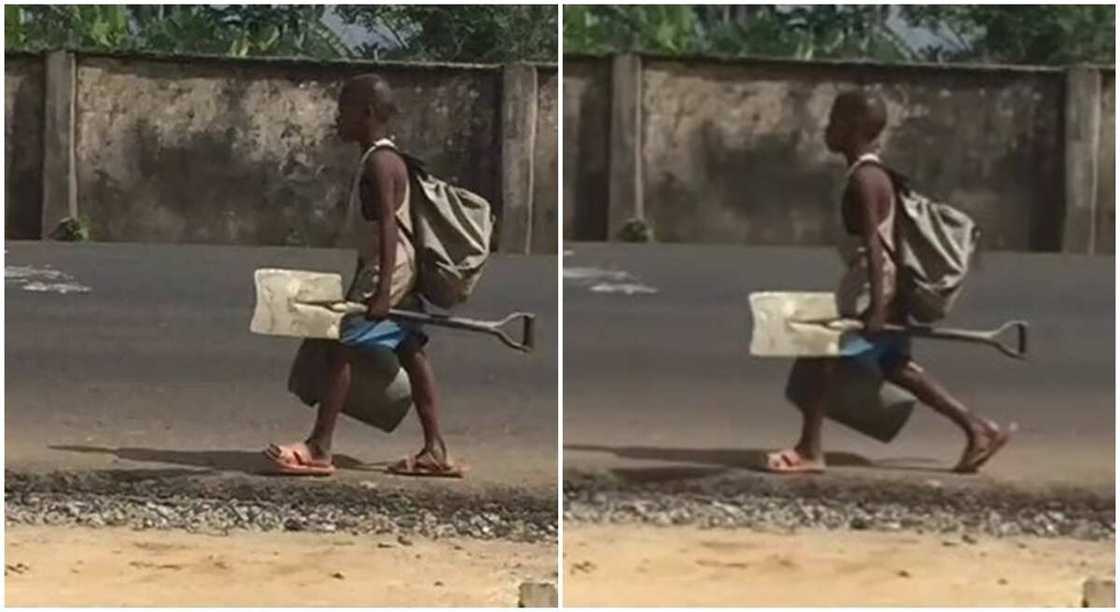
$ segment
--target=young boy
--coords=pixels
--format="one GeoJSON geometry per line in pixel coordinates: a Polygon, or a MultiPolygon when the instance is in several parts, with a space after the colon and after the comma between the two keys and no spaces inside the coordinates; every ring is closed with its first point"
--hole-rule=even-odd
{"type": "Polygon", "coordinates": [[[348,221],[353,244],[358,249],[358,268],[346,300],[367,304],[366,314],[345,318],[341,326],[339,343],[330,349],[327,393],[319,405],[314,427],[306,442],[271,446],[264,452],[278,473],[331,475],[334,471],[331,455],[331,440],[339,414],[349,392],[354,358],[360,351],[395,350],[410,380],[414,401],[424,434],[424,447],[416,454],[390,466],[390,472],[408,475],[462,476],[462,470],[451,462],[438,424],[437,391],[431,365],[423,347],[428,340],[420,328],[386,319],[390,308],[419,309],[421,305],[415,293],[417,269],[415,251],[411,242],[410,177],[404,161],[388,138],[389,124],[398,110],[387,82],[376,75],[361,75],[346,82],[338,98],[337,133],[343,141],[357,144],[361,158],[359,189],[360,213],[354,206],[355,193],[350,194],[348,221]]]}
{"type": "MultiPolygon", "coordinates": [[[[885,323],[904,324],[907,318],[902,300],[897,299],[897,270],[891,255],[897,240],[894,217],[897,213],[894,187],[889,176],[873,154],[876,141],[886,124],[886,111],[882,101],[861,91],[850,91],[839,95],[834,102],[825,133],[825,143],[830,151],[844,156],[850,169],[841,209],[847,237],[840,249],[849,267],[837,292],[838,308],[842,315],[861,318],[865,324],[864,336],[842,349],[843,358],[863,360],[871,367],[879,367],[887,380],[909,391],[920,401],[947,417],[962,430],[968,442],[954,472],[974,473],[1007,443],[1009,436],[993,422],[976,416],[942,387],[911,358],[909,339],[903,335],[882,332],[885,323]]],[[[844,383],[835,376],[836,359],[814,359],[798,365],[812,369],[816,393],[803,409],[803,426],[800,441],[792,448],[768,455],[768,469],[774,472],[823,472],[826,466],[821,441],[821,429],[826,407],[824,402],[830,385],[844,383]]]]}

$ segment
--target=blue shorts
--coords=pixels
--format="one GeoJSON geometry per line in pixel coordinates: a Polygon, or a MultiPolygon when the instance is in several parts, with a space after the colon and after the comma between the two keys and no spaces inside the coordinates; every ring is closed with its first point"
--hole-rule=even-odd
{"type": "Polygon", "coordinates": [[[341,322],[339,342],[345,346],[364,351],[390,350],[395,351],[407,340],[413,339],[421,346],[427,343],[427,337],[418,326],[389,320],[368,321],[362,313],[345,317],[341,322]]]}
{"type": "Polygon", "coordinates": [[[877,368],[883,373],[889,373],[910,361],[911,357],[911,342],[908,335],[896,333],[886,333],[877,335],[871,339],[856,333],[845,335],[841,342],[840,351],[841,356],[851,358],[877,368]]]}

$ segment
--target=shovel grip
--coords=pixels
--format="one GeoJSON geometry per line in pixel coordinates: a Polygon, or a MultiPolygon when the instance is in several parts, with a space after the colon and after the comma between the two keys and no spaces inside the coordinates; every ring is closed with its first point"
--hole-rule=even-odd
{"type": "Polygon", "coordinates": [[[996,335],[1000,335],[1007,330],[1012,328],[1016,330],[1017,349],[1008,346],[1002,343],[998,343],[997,347],[1000,351],[1009,356],[1018,359],[1027,359],[1029,347],[1029,324],[1024,321],[1013,321],[1004,325],[998,330],[996,335]]]}
{"type": "Polygon", "coordinates": [[[531,352],[535,347],[535,316],[530,315],[523,318],[523,345],[529,349],[525,352],[531,352]]]}
{"type": "Polygon", "coordinates": [[[496,324],[493,329],[493,333],[506,345],[514,349],[527,353],[533,352],[535,344],[535,314],[519,312],[510,315],[496,324]],[[522,319],[522,337],[521,342],[517,342],[507,333],[500,328],[516,319],[522,319]]]}

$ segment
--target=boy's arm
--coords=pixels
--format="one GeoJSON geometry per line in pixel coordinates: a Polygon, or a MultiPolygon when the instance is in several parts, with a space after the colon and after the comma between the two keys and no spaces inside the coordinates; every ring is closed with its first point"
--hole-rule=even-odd
{"type": "Polygon", "coordinates": [[[390,299],[393,272],[395,269],[397,248],[396,193],[397,176],[399,169],[396,157],[388,152],[375,152],[367,162],[367,172],[370,172],[377,187],[377,198],[379,213],[379,222],[376,227],[379,234],[379,270],[377,288],[367,304],[368,308],[366,318],[372,320],[387,318],[391,306],[390,299]]]}
{"type": "Polygon", "coordinates": [[[879,201],[883,196],[882,189],[877,188],[877,177],[873,169],[866,166],[853,173],[852,182],[857,205],[860,213],[861,233],[868,256],[868,276],[870,288],[870,306],[865,318],[865,332],[872,334],[880,332],[885,324],[887,316],[883,282],[884,248],[878,234],[879,218],[879,201]]]}

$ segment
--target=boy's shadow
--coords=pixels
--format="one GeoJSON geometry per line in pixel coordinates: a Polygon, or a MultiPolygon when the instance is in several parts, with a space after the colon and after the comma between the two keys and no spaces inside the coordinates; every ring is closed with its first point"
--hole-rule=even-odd
{"type": "MultiPolygon", "coordinates": [[[[578,451],[611,453],[620,458],[694,464],[700,464],[713,467],[687,466],[644,468],[622,468],[611,471],[625,480],[635,482],[662,482],[703,478],[734,469],[744,469],[767,473],[767,455],[776,449],[700,449],[666,448],[633,446],[619,447],[574,444],[564,446],[565,451],[578,451]]],[[[846,452],[825,452],[825,459],[828,467],[845,468],[884,469],[910,471],[943,472],[947,470],[900,464],[901,460],[874,462],[858,454],[846,452]]],[[[906,459],[906,463],[927,461],[923,459],[906,459]]]]}
{"type": "MultiPolygon", "coordinates": [[[[119,459],[139,463],[153,463],[172,464],[202,469],[194,471],[200,474],[219,472],[239,472],[250,475],[271,475],[269,462],[263,455],[261,450],[252,451],[236,450],[210,450],[204,451],[170,450],[131,447],[111,448],[77,445],[57,445],[47,447],[53,450],[91,454],[112,455],[119,459]]],[[[336,467],[342,469],[370,471],[382,471],[378,464],[365,463],[347,455],[335,454],[333,460],[336,467]]]]}

